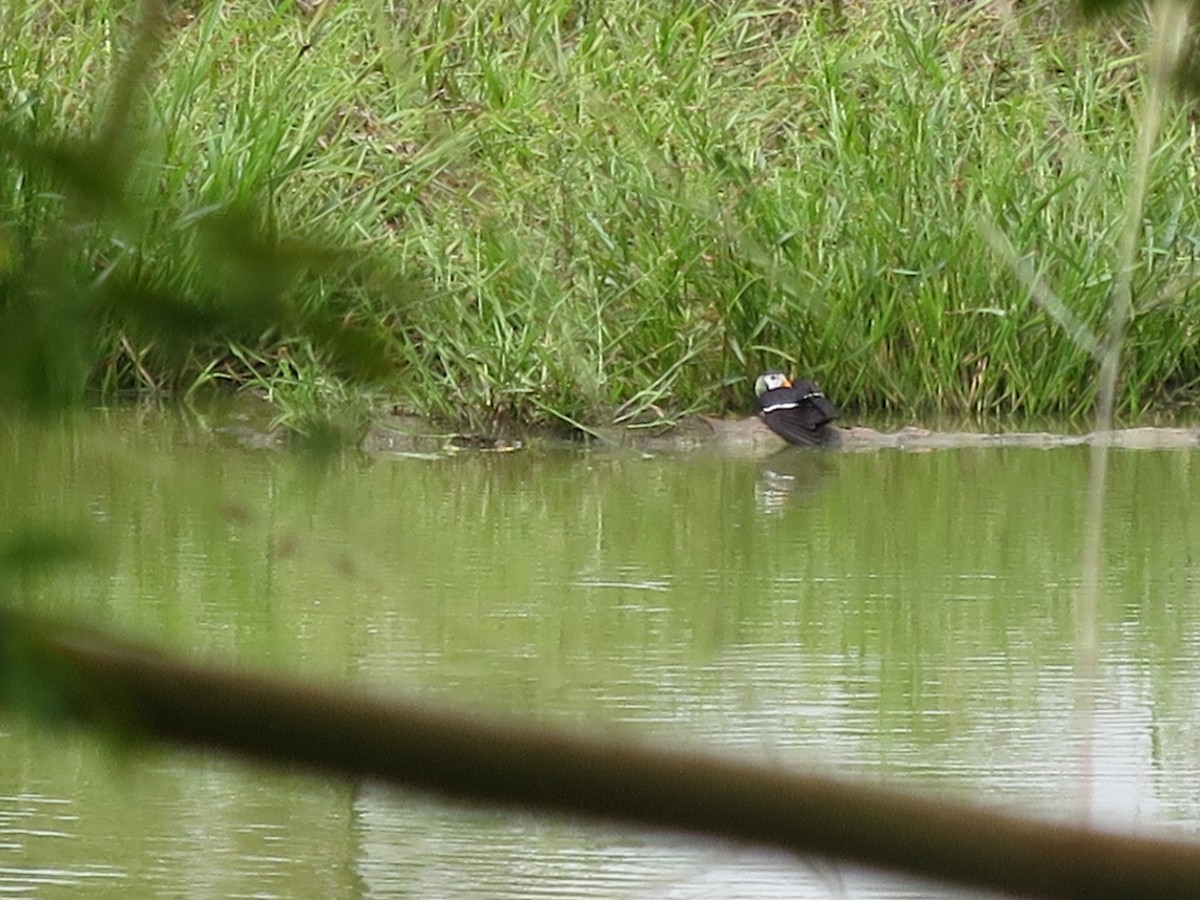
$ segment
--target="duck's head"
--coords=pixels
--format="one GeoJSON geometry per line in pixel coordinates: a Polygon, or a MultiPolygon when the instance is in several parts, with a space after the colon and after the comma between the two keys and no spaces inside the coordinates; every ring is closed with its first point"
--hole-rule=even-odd
{"type": "Polygon", "coordinates": [[[759,375],[755,384],[755,390],[756,396],[761,397],[766,393],[773,390],[792,387],[792,381],[782,372],[773,371],[759,375]]]}

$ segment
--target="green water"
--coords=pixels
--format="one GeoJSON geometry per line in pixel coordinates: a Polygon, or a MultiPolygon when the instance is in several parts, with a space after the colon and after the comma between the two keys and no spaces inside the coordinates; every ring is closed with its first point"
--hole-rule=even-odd
{"type": "MultiPolygon", "coordinates": [[[[0,535],[31,529],[80,538],[88,553],[72,565],[3,575],[13,606],[72,617],[193,656],[516,714],[713,748],[780,765],[818,768],[1054,817],[1089,807],[1097,821],[1123,828],[1193,835],[1199,821],[1200,507],[1191,451],[1117,451],[1112,454],[1097,673],[1077,676],[1075,607],[1089,458],[1085,449],[836,454],[792,452],[764,460],[590,452],[463,453],[445,458],[347,456],[330,462],[237,446],[233,440],[175,417],[118,412],[57,428],[6,426],[0,446],[0,535]]],[[[270,771],[221,758],[110,745],[0,717],[0,897],[119,896],[255,897],[875,897],[962,896],[838,866],[664,835],[440,803],[421,795],[270,771]]]]}

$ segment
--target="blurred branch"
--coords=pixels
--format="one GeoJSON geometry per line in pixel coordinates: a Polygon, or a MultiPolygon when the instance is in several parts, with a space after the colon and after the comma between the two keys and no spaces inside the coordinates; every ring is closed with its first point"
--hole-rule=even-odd
{"type": "Polygon", "coordinates": [[[1200,880],[1200,844],[1127,836],[993,812],[985,809],[689,752],[667,750],[631,741],[535,726],[183,662],[94,634],[0,611],[0,704],[60,715],[79,724],[115,729],[137,738],[231,753],[264,762],[324,771],[350,778],[371,778],[444,795],[547,812],[581,815],[638,826],[672,829],[840,859],[1013,894],[1051,898],[1193,897],[1200,880]]]}

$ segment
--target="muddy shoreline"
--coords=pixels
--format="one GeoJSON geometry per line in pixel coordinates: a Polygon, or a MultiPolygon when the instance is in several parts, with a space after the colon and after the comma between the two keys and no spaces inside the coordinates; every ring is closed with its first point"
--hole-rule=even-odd
{"type": "MultiPolygon", "coordinates": [[[[938,431],[910,426],[890,432],[859,426],[830,428],[830,443],[816,452],[874,452],[884,450],[924,452],[970,448],[1019,448],[1052,449],[1103,444],[1112,448],[1154,450],[1183,450],[1200,448],[1200,428],[1162,427],[1139,427],[1081,434],[1067,434],[1044,431],[1006,432],[938,431]]],[[[789,446],[756,418],[728,419],[693,417],[669,427],[644,428],[615,426],[594,428],[585,443],[597,450],[622,448],[649,453],[686,453],[706,451],[732,455],[766,456],[789,446]]],[[[373,453],[439,453],[450,447],[497,451],[517,450],[529,447],[580,447],[580,442],[553,435],[535,433],[516,438],[464,435],[440,431],[420,419],[394,417],[374,426],[363,440],[362,449],[373,453]]]]}

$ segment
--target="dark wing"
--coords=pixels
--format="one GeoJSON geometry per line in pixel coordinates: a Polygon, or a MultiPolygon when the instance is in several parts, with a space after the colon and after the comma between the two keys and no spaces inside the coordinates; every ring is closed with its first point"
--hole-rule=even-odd
{"type": "Polygon", "coordinates": [[[800,395],[798,409],[804,413],[806,420],[811,423],[813,427],[819,427],[828,423],[839,417],[840,412],[835,405],[830,402],[822,391],[813,381],[799,381],[791,389],[800,395]]]}
{"type": "Polygon", "coordinates": [[[765,392],[759,399],[761,419],[776,433],[792,444],[816,446],[829,442],[824,426],[838,417],[839,412],[814,383],[809,381],[800,381],[789,387],[765,392]]]}

